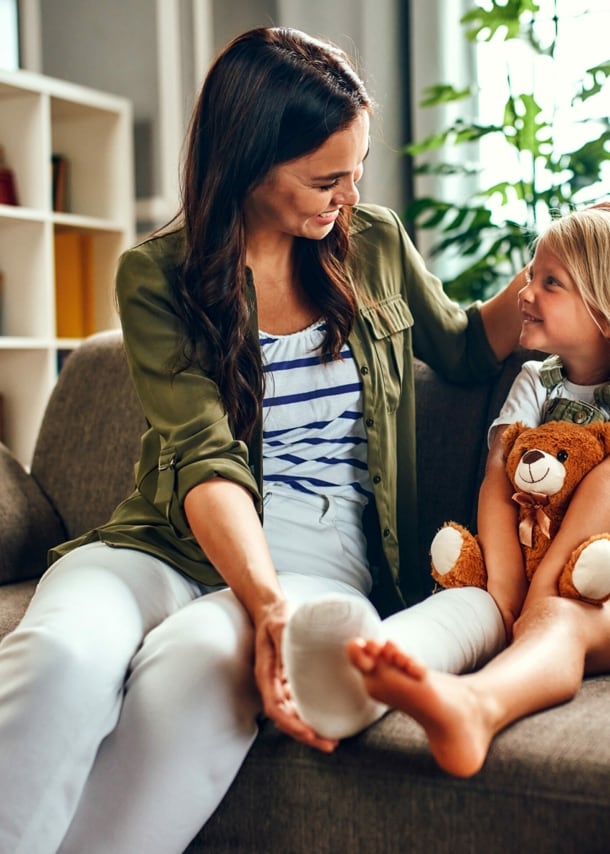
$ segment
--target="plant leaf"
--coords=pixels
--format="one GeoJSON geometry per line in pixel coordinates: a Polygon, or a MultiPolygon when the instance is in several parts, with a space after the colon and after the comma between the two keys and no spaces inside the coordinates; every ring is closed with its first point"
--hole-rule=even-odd
{"type": "Polygon", "coordinates": [[[496,125],[482,125],[474,123],[468,125],[458,118],[452,125],[443,131],[431,135],[418,142],[409,144],[405,147],[405,151],[412,156],[417,156],[426,152],[437,150],[447,143],[455,145],[467,142],[475,142],[490,134],[504,132],[503,127],[496,125]]]}
{"type": "Polygon", "coordinates": [[[610,60],[587,69],[585,73],[589,76],[583,80],[578,91],[572,99],[572,104],[585,101],[601,92],[610,76],[610,60]]]}
{"type": "Polygon", "coordinates": [[[414,169],[414,173],[420,175],[445,176],[445,177],[456,176],[471,176],[481,173],[481,168],[475,164],[463,163],[465,164],[451,163],[446,163],[422,163],[417,165],[414,169]]]}
{"type": "Polygon", "coordinates": [[[464,14],[461,19],[462,24],[471,26],[466,28],[466,37],[472,41],[482,40],[489,41],[500,32],[503,37],[502,41],[520,37],[522,27],[521,18],[527,14],[533,16],[539,13],[539,3],[535,0],[508,0],[502,5],[494,2],[489,10],[478,7],[464,14]]]}
{"type": "Polygon", "coordinates": [[[430,107],[453,102],[470,97],[474,94],[474,88],[468,87],[463,89],[457,90],[450,84],[438,84],[425,87],[422,92],[422,97],[419,103],[419,107],[430,107]]]}

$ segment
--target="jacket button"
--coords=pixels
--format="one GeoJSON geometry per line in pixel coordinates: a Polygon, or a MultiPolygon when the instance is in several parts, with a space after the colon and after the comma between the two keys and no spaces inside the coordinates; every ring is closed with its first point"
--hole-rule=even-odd
{"type": "Polygon", "coordinates": [[[360,368],[362,376],[363,375],[368,375],[369,371],[368,367],[364,366],[360,368]]]}
{"type": "Polygon", "coordinates": [[[374,419],[370,418],[367,418],[366,420],[366,424],[368,427],[372,427],[374,424],[374,419]]]}
{"type": "Polygon", "coordinates": [[[391,533],[389,528],[385,528],[383,531],[383,536],[386,538],[390,536],[390,532],[391,533]]]}
{"type": "Polygon", "coordinates": [[[380,475],[379,476],[378,474],[373,477],[373,482],[376,484],[380,483],[382,479],[380,475]]]}

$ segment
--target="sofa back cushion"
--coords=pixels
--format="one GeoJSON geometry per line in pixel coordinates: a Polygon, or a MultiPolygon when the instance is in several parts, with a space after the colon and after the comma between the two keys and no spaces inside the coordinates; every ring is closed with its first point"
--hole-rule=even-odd
{"type": "Polygon", "coordinates": [[[424,590],[433,584],[429,571],[429,547],[434,535],[443,522],[452,520],[469,527],[473,524],[487,421],[487,415],[492,388],[492,382],[484,382],[471,386],[456,385],[445,381],[426,364],[415,361],[415,374],[417,421],[418,549],[418,570],[422,574],[424,590]]]}
{"type": "Polygon", "coordinates": [[[134,483],[134,465],[138,458],[140,437],[147,426],[130,377],[123,348],[121,332],[117,330],[93,335],[66,358],[45,413],[32,460],[31,473],[55,508],[64,525],[66,539],[70,539],[106,521],[117,504],[132,491],[134,483]]]}
{"type": "Polygon", "coordinates": [[[417,414],[417,448],[419,569],[431,589],[429,547],[435,533],[444,522],[452,520],[464,525],[475,533],[478,491],[484,473],[487,456],[487,431],[500,409],[515,377],[525,359],[542,358],[540,353],[519,349],[506,360],[499,375],[491,379],[472,386],[461,386],[446,382],[427,365],[420,362],[415,363],[417,414]]]}

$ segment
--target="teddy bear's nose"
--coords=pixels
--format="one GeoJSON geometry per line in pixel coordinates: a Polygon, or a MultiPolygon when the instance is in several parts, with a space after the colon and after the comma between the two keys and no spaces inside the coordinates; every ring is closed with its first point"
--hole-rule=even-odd
{"type": "Polygon", "coordinates": [[[538,450],[533,450],[526,452],[522,458],[522,462],[528,465],[532,465],[539,460],[544,456],[542,452],[538,450]]]}

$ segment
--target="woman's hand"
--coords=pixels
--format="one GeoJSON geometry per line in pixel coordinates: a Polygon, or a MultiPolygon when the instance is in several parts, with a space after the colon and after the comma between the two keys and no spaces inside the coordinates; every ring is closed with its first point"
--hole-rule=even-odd
{"type": "Polygon", "coordinates": [[[255,678],[262,698],[265,715],[274,722],[278,729],[297,740],[326,752],[332,752],[338,744],[337,740],[321,737],[310,727],[301,720],[292,701],[283,666],[281,652],[281,639],[289,614],[289,607],[286,600],[280,600],[260,612],[255,627],[255,678]]]}

